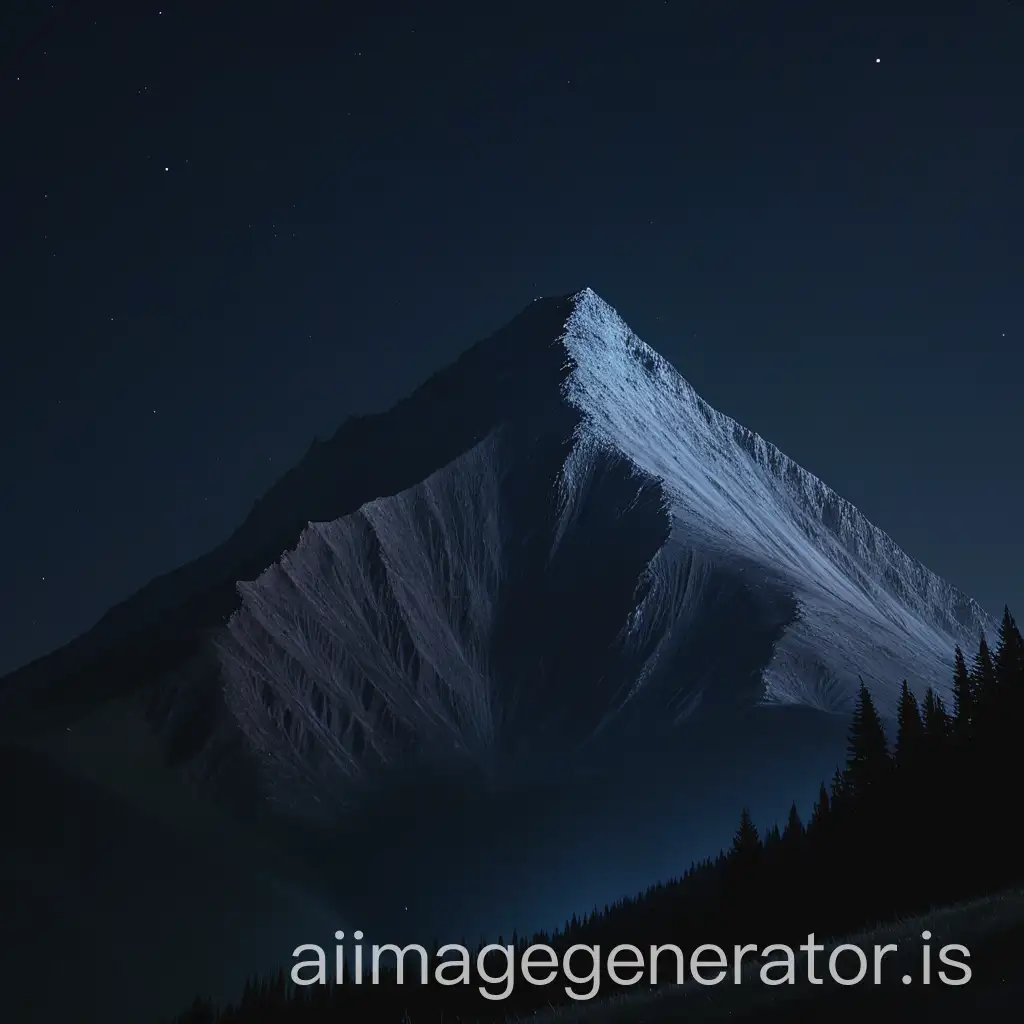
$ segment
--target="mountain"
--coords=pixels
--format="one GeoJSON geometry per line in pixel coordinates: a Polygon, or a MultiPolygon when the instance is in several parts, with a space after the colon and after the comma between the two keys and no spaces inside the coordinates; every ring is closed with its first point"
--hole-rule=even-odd
{"type": "MultiPolygon", "coordinates": [[[[490,927],[514,911],[538,926],[671,872],[723,840],[741,803],[778,815],[794,796],[807,799],[841,756],[846,709],[861,676],[890,716],[903,678],[948,696],[954,644],[970,649],[996,625],[976,603],[917,563],[851,505],[765,440],[708,406],[672,366],[635,336],[615,311],[589,289],[564,298],[541,299],[384,414],[351,419],[278,482],[222,547],[145,587],[72,644],[8,676],[0,686],[0,714],[5,740],[117,792],[125,808],[161,806],[176,834],[211,836],[227,820],[246,823],[273,852],[310,868],[301,900],[342,908],[381,927],[490,927]],[[173,773],[176,801],[155,797],[150,780],[173,773]]],[[[255,843],[247,834],[230,848],[244,861],[255,843]]]]}
{"type": "MultiPolygon", "coordinates": [[[[416,423],[415,430],[454,441],[415,485],[360,500],[357,511],[308,524],[296,545],[252,581],[239,584],[240,605],[217,640],[232,715],[267,765],[273,786],[296,784],[315,799],[346,793],[398,761],[467,759],[475,771],[500,772],[525,749],[535,766],[548,750],[628,727],[645,735],[680,725],[702,703],[745,699],[842,711],[861,675],[891,713],[903,677],[946,691],[954,643],[970,648],[991,624],[981,608],[909,557],[847,502],[754,433],[708,407],[673,368],[637,338],[611,308],[589,290],[558,303],[540,303],[509,334],[486,343],[418,396],[432,410],[446,400],[454,423],[416,423]],[[470,396],[488,397],[497,382],[511,397],[483,424],[470,396]],[[533,326],[557,311],[555,332],[533,326]]],[[[387,458],[374,437],[367,454],[387,458]]]]}

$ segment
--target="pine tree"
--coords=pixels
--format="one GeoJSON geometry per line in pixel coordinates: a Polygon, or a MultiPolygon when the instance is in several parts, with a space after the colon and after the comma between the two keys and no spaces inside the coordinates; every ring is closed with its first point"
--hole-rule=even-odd
{"type": "Polygon", "coordinates": [[[748,809],[744,807],[741,813],[740,824],[734,836],[732,847],[732,852],[735,857],[746,859],[757,854],[762,846],[759,834],[748,809]]]}
{"type": "Polygon", "coordinates": [[[813,807],[810,822],[810,826],[820,826],[828,817],[830,811],[831,803],[828,789],[823,780],[820,785],[818,798],[813,807]]]}
{"type": "MultiPolygon", "coordinates": [[[[802,836],[804,832],[803,824],[797,809],[796,802],[792,803],[782,837],[785,842],[790,843],[798,841],[802,836]]],[[[827,801],[827,793],[825,797],[827,801]]]]}
{"type": "Polygon", "coordinates": [[[990,651],[985,636],[981,633],[978,651],[973,668],[973,691],[976,699],[986,703],[995,690],[996,684],[995,671],[990,651]]]}
{"type": "Polygon", "coordinates": [[[916,699],[909,687],[908,682],[903,680],[898,709],[898,726],[895,755],[897,763],[904,766],[912,763],[920,748],[923,726],[920,709],[916,699]]]}
{"type": "Polygon", "coordinates": [[[929,687],[926,692],[922,707],[923,737],[926,746],[929,751],[934,753],[941,749],[949,734],[950,728],[950,720],[943,701],[940,696],[936,694],[933,688],[929,687]]]}
{"type": "Polygon", "coordinates": [[[955,649],[953,692],[954,699],[953,714],[953,731],[959,737],[966,738],[971,734],[975,713],[974,682],[968,669],[961,649],[958,645],[955,649]]]}
{"type": "Polygon", "coordinates": [[[830,798],[831,808],[834,810],[842,804],[845,798],[849,793],[849,788],[847,780],[843,771],[837,766],[833,775],[830,786],[830,798]]]}
{"type": "Polygon", "coordinates": [[[980,740],[983,746],[991,742],[995,735],[1000,732],[999,718],[1000,712],[995,669],[985,635],[981,633],[977,652],[970,670],[973,708],[973,726],[972,731],[980,740]]]}
{"type": "Polygon", "coordinates": [[[1000,703],[1005,705],[1007,712],[1019,709],[1024,698],[1020,695],[1024,685],[1024,640],[1007,606],[1004,611],[999,631],[994,660],[993,669],[996,685],[1003,698],[1000,703]]]}
{"type": "Polygon", "coordinates": [[[860,796],[885,777],[890,761],[888,745],[883,726],[867,686],[861,681],[858,697],[848,737],[847,752],[847,764],[845,776],[851,795],[860,796]]]}

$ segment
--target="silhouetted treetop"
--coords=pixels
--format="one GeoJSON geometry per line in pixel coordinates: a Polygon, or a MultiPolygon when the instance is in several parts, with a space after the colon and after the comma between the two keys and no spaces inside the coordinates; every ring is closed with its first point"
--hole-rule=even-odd
{"type": "Polygon", "coordinates": [[[862,795],[869,788],[884,779],[890,764],[888,744],[881,720],[867,686],[861,681],[860,687],[848,737],[847,752],[847,764],[844,776],[849,794],[857,796],[862,795]]]}
{"type": "Polygon", "coordinates": [[[748,858],[756,855],[761,848],[761,840],[757,829],[752,820],[749,810],[745,807],[741,810],[740,822],[733,839],[732,852],[737,858],[748,858]]]}
{"type": "Polygon", "coordinates": [[[895,753],[897,764],[905,765],[913,762],[920,749],[923,727],[920,709],[916,698],[910,689],[907,680],[903,680],[897,715],[898,726],[895,753]]]}

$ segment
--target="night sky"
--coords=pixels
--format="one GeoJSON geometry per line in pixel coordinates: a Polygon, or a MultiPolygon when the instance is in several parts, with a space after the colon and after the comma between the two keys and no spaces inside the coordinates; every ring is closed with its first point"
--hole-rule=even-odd
{"type": "Polygon", "coordinates": [[[5,4],[0,32],[4,270],[0,343],[0,671],[11,669],[86,630],[113,602],[222,541],[276,478],[350,414],[384,409],[536,297],[594,287],[714,405],[764,435],[854,503],[915,557],[998,613],[1007,601],[1024,617],[1021,440],[1024,436],[1024,3],[995,0],[916,4],[918,15],[867,14],[863,3],[670,2],[278,5],[278,17],[255,16],[234,3],[149,3],[5,4]]]}

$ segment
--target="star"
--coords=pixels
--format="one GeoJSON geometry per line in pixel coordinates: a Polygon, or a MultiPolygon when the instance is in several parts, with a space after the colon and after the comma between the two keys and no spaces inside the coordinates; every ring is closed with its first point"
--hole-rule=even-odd
{"type": "Polygon", "coordinates": [[[880,58],[876,58],[875,61],[876,64],[880,63],[880,58]]]}

